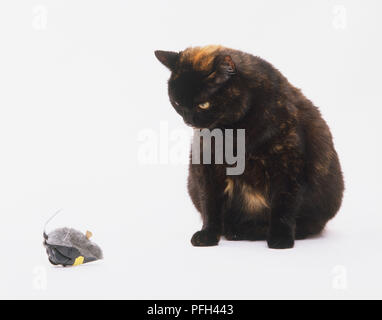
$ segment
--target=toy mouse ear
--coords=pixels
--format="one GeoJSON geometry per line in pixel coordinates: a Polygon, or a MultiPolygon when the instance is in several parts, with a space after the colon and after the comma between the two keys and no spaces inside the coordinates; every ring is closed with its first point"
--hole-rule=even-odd
{"type": "Polygon", "coordinates": [[[155,51],[155,55],[159,61],[169,69],[172,71],[174,70],[179,57],[179,53],[175,52],[167,51],[156,50],[158,51],[155,51]]]}

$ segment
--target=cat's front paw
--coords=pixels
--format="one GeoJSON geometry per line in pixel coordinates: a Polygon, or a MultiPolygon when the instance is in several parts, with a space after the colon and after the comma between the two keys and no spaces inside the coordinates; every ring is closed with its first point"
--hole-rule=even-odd
{"type": "Polygon", "coordinates": [[[216,232],[214,232],[207,230],[202,230],[197,232],[192,236],[191,242],[193,246],[215,246],[218,244],[220,237],[216,232]]]}
{"type": "Polygon", "coordinates": [[[268,245],[269,248],[276,249],[284,249],[293,248],[294,246],[294,239],[292,235],[272,235],[274,236],[270,236],[267,241],[268,245]]]}

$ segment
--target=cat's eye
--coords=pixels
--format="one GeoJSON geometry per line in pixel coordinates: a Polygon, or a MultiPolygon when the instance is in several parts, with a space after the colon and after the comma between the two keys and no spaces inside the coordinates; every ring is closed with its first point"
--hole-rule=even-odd
{"type": "Polygon", "coordinates": [[[204,110],[209,108],[210,107],[210,103],[208,102],[204,102],[206,103],[202,103],[198,105],[199,108],[204,109],[204,110]]]}

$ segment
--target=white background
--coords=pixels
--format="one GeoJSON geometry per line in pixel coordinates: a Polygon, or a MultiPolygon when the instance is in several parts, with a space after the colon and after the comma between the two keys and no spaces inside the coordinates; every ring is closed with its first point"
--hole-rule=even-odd
{"type": "MultiPolygon", "coordinates": [[[[266,298],[381,298],[382,274],[382,216],[380,200],[381,180],[381,27],[381,1],[369,1],[77,1],[26,1],[2,0],[0,6],[0,273],[0,298],[210,298],[243,299],[266,298]],[[159,137],[160,121],[169,126],[169,133],[187,128],[168,102],[166,81],[170,74],[155,58],[153,50],[182,50],[191,45],[220,44],[259,55],[275,65],[320,108],[332,131],[345,175],[346,191],[342,209],[321,237],[297,242],[294,249],[282,251],[268,249],[265,242],[222,242],[215,248],[193,248],[188,240],[201,227],[201,221],[188,196],[186,189],[187,165],[173,163],[145,165],[138,156],[143,143],[137,138],[148,129],[159,137]],[[105,257],[103,261],[74,268],[59,268],[50,265],[42,245],[42,228],[49,216],[61,207],[63,211],[48,228],[67,226],[94,232],[93,240],[103,248],[105,257]]],[[[174,141],[168,141],[170,151],[174,141]]]]}

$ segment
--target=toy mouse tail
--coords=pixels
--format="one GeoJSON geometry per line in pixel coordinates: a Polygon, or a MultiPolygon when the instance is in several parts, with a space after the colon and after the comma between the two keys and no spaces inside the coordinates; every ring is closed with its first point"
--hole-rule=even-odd
{"type": "Polygon", "coordinates": [[[46,241],[48,238],[47,234],[46,233],[46,228],[49,222],[56,216],[61,212],[61,209],[60,209],[56,211],[46,222],[44,226],[43,236],[46,241]]]}

